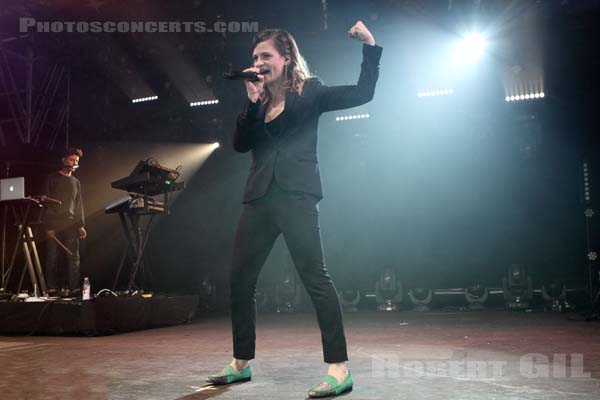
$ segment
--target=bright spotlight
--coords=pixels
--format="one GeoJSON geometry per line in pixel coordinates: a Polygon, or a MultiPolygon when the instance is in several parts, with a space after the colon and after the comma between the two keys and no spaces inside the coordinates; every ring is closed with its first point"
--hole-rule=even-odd
{"type": "Polygon", "coordinates": [[[212,144],[214,145],[213,146],[215,149],[220,147],[220,144],[217,142],[216,142],[212,144]]]}
{"type": "Polygon", "coordinates": [[[486,46],[486,42],[484,37],[479,33],[467,35],[457,46],[455,52],[455,60],[459,63],[469,63],[473,62],[482,55],[486,46]]]}

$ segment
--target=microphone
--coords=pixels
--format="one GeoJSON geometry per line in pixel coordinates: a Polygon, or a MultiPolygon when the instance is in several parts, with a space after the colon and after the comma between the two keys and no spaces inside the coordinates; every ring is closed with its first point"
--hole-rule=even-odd
{"type": "Polygon", "coordinates": [[[225,79],[234,80],[247,80],[252,82],[256,82],[260,81],[256,72],[249,72],[234,71],[230,72],[226,72],[222,74],[225,79]]]}
{"type": "Polygon", "coordinates": [[[64,163],[63,164],[63,168],[66,168],[75,170],[79,168],[79,164],[69,165],[68,165],[64,163]]]}

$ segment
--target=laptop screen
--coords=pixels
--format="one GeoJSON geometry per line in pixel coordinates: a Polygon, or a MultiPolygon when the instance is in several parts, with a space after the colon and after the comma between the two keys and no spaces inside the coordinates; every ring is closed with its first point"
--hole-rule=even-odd
{"type": "Polygon", "coordinates": [[[14,178],[0,179],[0,200],[8,200],[23,199],[25,190],[24,189],[24,177],[17,177],[19,178],[14,178]]]}

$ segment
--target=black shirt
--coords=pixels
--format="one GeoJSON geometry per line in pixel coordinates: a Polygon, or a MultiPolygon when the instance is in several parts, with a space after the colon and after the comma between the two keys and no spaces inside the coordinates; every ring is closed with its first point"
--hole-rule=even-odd
{"type": "Polygon", "coordinates": [[[84,227],[84,218],[81,191],[81,185],[79,180],[73,176],[65,176],[57,171],[48,175],[45,181],[45,195],[55,199],[61,201],[61,205],[57,207],[49,207],[46,213],[45,220],[48,229],[56,228],[58,226],[62,226],[74,224],[80,227],[84,227]]]}
{"type": "Polygon", "coordinates": [[[284,110],[275,118],[269,122],[264,124],[267,130],[271,136],[275,137],[279,136],[282,132],[284,127],[283,124],[284,120],[283,119],[285,110],[284,110]]]}

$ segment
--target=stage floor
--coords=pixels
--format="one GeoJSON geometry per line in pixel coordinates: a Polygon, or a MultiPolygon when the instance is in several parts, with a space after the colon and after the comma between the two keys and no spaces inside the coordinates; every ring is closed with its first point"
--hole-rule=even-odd
{"type": "MultiPolygon", "coordinates": [[[[384,313],[366,312],[345,314],[346,331],[351,359],[349,365],[355,379],[354,391],[339,398],[348,399],[571,399],[600,399],[600,322],[584,322],[575,314],[562,314],[485,311],[477,312],[416,313],[412,312],[384,313]]],[[[304,399],[308,388],[319,381],[325,370],[322,358],[320,336],[315,317],[311,314],[277,315],[259,315],[257,334],[257,359],[253,362],[254,376],[251,382],[216,388],[204,385],[205,376],[221,369],[231,358],[230,322],[227,316],[203,317],[191,324],[102,337],[30,337],[0,336],[0,398],[13,400],[30,399],[119,399],[187,399],[304,399]]]]}

